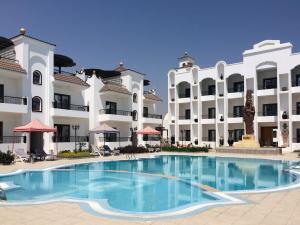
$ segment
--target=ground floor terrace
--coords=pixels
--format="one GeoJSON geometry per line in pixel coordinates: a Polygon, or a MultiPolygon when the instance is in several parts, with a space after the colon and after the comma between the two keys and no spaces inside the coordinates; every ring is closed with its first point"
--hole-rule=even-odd
{"type": "MultiPolygon", "coordinates": [[[[300,224],[300,189],[298,188],[275,192],[269,192],[253,194],[247,194],[231,195],[244,199],[247,203],[209,208],[186,217],[173,219],[138,221],[122,220],[110,219],[91,214],[84,210],[79,204],[75,203],[57,202],[44,204],[17,206],[0,206],[0,212],[1,224],[5,225],[16,224],[87,224],[149,224],[153,225],[160,224],[165,225],[172,224],[176,225],[203,224],[211,224],[215,225],[222,224],[235,224],[239,225],[248,224],[279,225],[284,224],[293,225],[300,224]]],[[[9,166],[0,166],[0,173],[6,173],[15,171],[19,169],[38,169],[52,167],[57,165],[61,165],[99,160],[127,160],[124,155],[101,158],[97,158],[77,160],[68,160],[46,161],[32,164],[28,163],[19,163],[9,166]]],[[[190,155],[223,156],[272,159],[299,160],[296,153],[290,153],[278,156],[261,156],[230,154],[223,154],[211,152],[209,153],[188,154],[190,155]]],[[[155,153],[153,154],[142,154],[138,157],[150,157],[157,154],[167,154],[165,153],[155,153]]]]}

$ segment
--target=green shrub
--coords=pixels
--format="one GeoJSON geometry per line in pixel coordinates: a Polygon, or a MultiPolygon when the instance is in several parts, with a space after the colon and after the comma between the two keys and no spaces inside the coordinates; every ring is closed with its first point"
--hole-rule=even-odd
{"type": "Polygon", "coordinates": [[[207,147],[183,147],[169,146],[166,146],[162,147],[163,152],[164,151],[175,152],[208,152],[209,150],[209,148],[207,147]]]}
{"type": "Polygon", "coordinates": [[[62,151],[58,153],[58,157],[61,158],[81,158],[92,157],[94,156],[90,155],[90,151],[86,150],[82,151],[72,152],[68,150],[64,150],[66,151],[62,151]]]}
{"type": "Polygon", "coordinates": [[[149,151],[144,147],[142,147],[136,146],[138,147],[134,147],[130,145],[128,146],[117,148],[119,149],[121,154],[139,153],[145,153],[149,151]]]}
{"type": "Polygon", "coordinates": [[[11,151],[7,151],[7,153],[1,152],[0,153],[0,164],[6,165],[10,165],[14,160],[15,158],[11,151]]]}

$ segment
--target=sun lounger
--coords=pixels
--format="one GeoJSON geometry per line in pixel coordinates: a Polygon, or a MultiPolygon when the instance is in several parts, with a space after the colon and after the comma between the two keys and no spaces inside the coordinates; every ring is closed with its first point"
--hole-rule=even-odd
{"type": "Polygon", "coordinates": [[[18,159],[22,162],[29,162],[30,158],[30,155],[27,154],[24,149],[18,148],[19,149],[15,149],[14,153],[15,153],[17,159],[18,159]]]}
{"type": "Polygon", "coordinates": [[[90,154],[93,155],[97,156],[101,156],[100,150],[97,146],[93,145],[91,145],[92,150],[90,154]]]}
{"type": "Polygon", "coordinates": [[[51,159],[54,159],[55,157],[55,155],[53,153],[49,154],[48,154],[42,149],[37,149],[36,148],[35,153],[34,155],[35,159],[44,160],[48,157],[51,159]]]}
{"type": "Polygon", "coordinates": [[[155,152],[155,147],[151,146],[148,144],[146,144],[146,149],[147,147],[148,152],[155,152]]]}
{"type": "Polygon", "coordinates": [[[108,145],[104,145],[103,148],[103,154],[104,156],[108,155],[112,155],[113,153],[113,152],[108,145]]]}

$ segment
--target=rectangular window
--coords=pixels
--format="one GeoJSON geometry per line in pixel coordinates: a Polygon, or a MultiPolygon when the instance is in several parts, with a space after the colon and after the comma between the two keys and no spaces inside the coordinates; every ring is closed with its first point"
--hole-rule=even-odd
{"type": "Polygon", "coordinates": [[[300,129],[297,129],[296,133],[297,131],[297,135],[296,139],[297,143],[300,143],[300,129]]]}
{"type": "Polygon", "coordinates": [[[0,102],[3,103],[4,103],[4,85],[2,84],[0,84],[0,102]]]}
{"type": "Polygon", "coordinates": [[[147,119],[148,115],[148,107],[143,107],[143,117],[146,117],[147,119]]]}
{"type": "Polygon", "coordinates": [[[300,115],[300,102],[297,102],[296,105],[296,114],[299,115],[300,115]]]}
{"type": "Polygon", "coordinates": [[[243,115],[244,106],[234,106],[233,109],[233,117],[242,117],[243,115]]]}
{"type": "Polygon", "coordinates": [[[215,95],[215,85],[209,85],[208,88],[208,95],[215,95]]]}
{"type": "Polygon", "coordinates": [[[186,141],[190,141],[191,140],[190,135],[190,130],[185,130],[185,139],[186,141]]]}
{"type": "Polygon", "coordinates": [[[106,106],[105,111],[106,109],[106,114],[117,114],[117,103],[115,102],[106,101],[106,106]]]}
{"type": "Polygon", "coordinates": [[[243,92],[244,90],[244,82],[242,81],[240,82],[234,82],[234,92],[243,92]]]}
{"type": "Polygon", "coordinates": [[[234,141],[236,142],[240,140],[242,140],[242,136],[244,135],[244,129],[235,129],[234,132],[234,141]]]}
{"type": "Polygon", "coordinates": [[[215,119],[216,115],[215,112],[216,112],[215,108],[208,108],[208,118],[211,119],[215,119]]]}
{"type": "Polygon", "coordinates": [[[0,143],[3,143],[3,121],[0,121],[0,143]]]}
{"type": "Polygon", "coordinates": [[[70,125],[60,124],[54,124],[55,127],[57,127],[57,133],[55,135],[56,139],[57,137],[57,142],[70,142],[70,125]]]}
{"type": "Polygon", "coordinates": [[[190,111],[191,113],[190,109],[186,109],[185,112],[185,119],[190,119],[190,113],[191,115],[190,111]]]}
{"type": "Polygon", "coordinates": [[[214,130],[208,130],[208,141],[212,142],[216,140],[216,131],[214,130]]]}
{"type": "Polygon", "coordinates": [[[296,74],[296,80],[295,84],[297,84],[294,86],[300,86],[300,74],[296,74]]]}
{"type": "Polygon", "coordinates": [[[263,89],[270,89],[277,88],[277,79],[276,77],[274,78],[267,78],[263,80],[263,89]]]}
{"type": "Polygon", "coordinates": [[[54,96],[54,105],[55,103],[54,107],[62,109],[70,109],[70,100],[71,102],[70,97],[71,99],[70,95],[67,95],[55,93],[54,96]]]}
{"type": "Polygon", "coordinates": [[[263,116],[277,116],[277,104],[263,104],[263,116]]]}
{"type": "Polygon", "coordinates": [[[190,97],[190,88],[186,88],[188,89],[185,89],[185,97],[188,97],[186,98],[190,97]]]}

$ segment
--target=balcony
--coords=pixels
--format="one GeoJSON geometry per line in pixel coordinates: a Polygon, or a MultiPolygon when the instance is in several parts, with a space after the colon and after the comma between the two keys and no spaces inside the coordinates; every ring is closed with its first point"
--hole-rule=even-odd
{"type": "Polygon", "coordinates": [[[300,83],[298,82],[293,82],[292,85],[292,93],[299,93],[300,91],[300,83]]]}
{"type": "Polygon", "coordinates": [[[78,105],[72,104],[60,104],[57,102],[53,102],[53,107],[51,110],[52,116],[63,117],[82,118],[89,118],[89,106],[78,105]]]}
{"type": "Polygon", "coordinates": [[[148,114],[144,113],[143,116],[143,123],[156,124],[161,124],[162,122],[162,115],[154,114],[148,114]]]}
{"type": "Polygon", "coordinates": [[[257,114],[258,118],[257,116],[257,122],[277,122],[277,111],[265,111],[261,112],[258,112],[257,114]]]}
{"type": "Polygon", "coordinates": [[[201,101],[214,101],[215,99],[215,91],[202,91],[201,96],[201,101]]]}
{"type": "Polygon", "coordinates": [[[228,115],[227,122],[230,123],[243,123],[243,113],[241,112],[239,113],[228,113],[228,115]]]}
{"type": "Polygon", "coordinates": [[[202,141],[205,142],[215,142],[216,140],[216,138],[214,137],[202,137],[202,141]]]}
{"type": "Polygon", "coordinates": [[[210,114],[208,115],[202,115],[202,118],[201,123],[204,124],[212,124],[216,123],[216,115],[214,114],[210,114]]]}
{"type": "Polygon", "coordinates": [[[27,113],[27,98],[25,97],[19,97],[7,96],[4,96],[0,97],[0,110],[1,112],[16,113],[27,113]]]}
{"type": "Polygon", "coordinates": [[[190,101],[191,98],[189,94],[178,94],[178,103],[183,103],[190,102],[190,101]]]}
{"type": "Polygon", "coordinates": [[[258,86],[257,95],[258,96],[265,96],[276,95],[277,93],[277,86],[275,85],[267,85],[265,86],[258,86]]]}
{"type": "Polygon", "coordinates": [[[127,122],[132,122],[132,111],[120,110],[104,109],[100,109],[102,110],[99,110],[99,121],[103,122],[106,121],[110,121],[127,122]]]}
{"type": "Polygon", "coordinates": [[[228,94],[227,97],[231,99],[236,98],[242,98],[244,95],[244,89],[229,88],[228,90],[228,94]]]}
{"type": "Polygon", "coordinates": [[[296,110],[293,110],[292,113],[292,121],[300,121],[300,109],[296,110]]]}
{"type": "Polygon", "coordinates": [[[179,126],[181,124],[190,124],[191,120],[191,117],[189,116],[179,116],[178,119],[179,119],[178,122],[179,126]]]}

